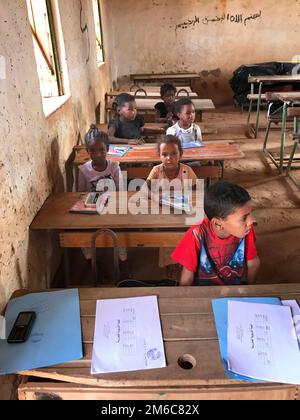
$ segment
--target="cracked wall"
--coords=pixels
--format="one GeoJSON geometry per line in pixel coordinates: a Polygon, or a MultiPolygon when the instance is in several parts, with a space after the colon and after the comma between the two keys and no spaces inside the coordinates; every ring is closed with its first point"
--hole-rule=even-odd
{"type": "MultiPolygon", "coordinates": [[[[53,192],[63,191],[66,186],[66,163],[77,140],[83,137],[91,122],[95,122],[95,109],[100,101],[103,110],[104,94],[110,87],[110,77],[107,63],[99,68],[96,62],[95,37],[91,2],[87,0],[71,0],[59,2],[69,76],[71,96],[63,105],[47,118],[44,116],[31,34],[27,14],[26,2],[13,1],[7,2],[1,1],[0,32],[0,133],[1,137],[0,158],[0,312],[14,290],[25,287],[35,289],[43,288],[49,285],[61,257],[56,234],[49,232],[29,232],[29,225],[48,196],[53,192]],[[90,41],[80,29],[80,8],[82,4],[82,22],[88,26],[90,41]]],[[[106,12],[104,8],[103,13],[105,18],[106,12]]]]}

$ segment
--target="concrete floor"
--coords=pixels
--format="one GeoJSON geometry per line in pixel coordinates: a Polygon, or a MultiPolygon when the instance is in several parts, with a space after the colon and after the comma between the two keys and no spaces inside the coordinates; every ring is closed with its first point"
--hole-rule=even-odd
{"type": "MultiPolygon", "coordinates": [[[[224,140],[233,141],[238,144],[245,154],[245,159],[226,162],[225,167],[225,179],[242,185],[248,189],[254,201],[255,215],[258,225],[256,229],[257,237],[257,246],[262,265],[257,281],[259,283],[290,283],[299,281],[300,251],[300,192],[289,179],[279,173],[270,160],[266,158],[262,151],[265,123],[266,119],[263,112],[260,134],[258,139],[246,138],[245,129],[246,113],[242,114],[239,110],[226,109],[211,113],[205,113],[202,129],[218,133],[204,134],[204,141],[213,141],[224,140]]],[[[158,267],[158,249],[133,249],[128,252],[134,279],[157,279],[166,277],[164,271],[158,267]]],[[[72,286],[87,286],[92,284],[90,265],[83,258],[79,251],[75,251],[71,259],[72,277],[72,286]]],[[[14,382],[16,378],[12,375],[7,377],[0,377],[0,400],[16,398],[14,382]]],[[[103,269],[106,273],[108,285],[111,281],[109,274],[112,261],[112,257],[107,250],[102,257],[103,269]]],[[[275,148],[279,146],[280,128],[273,128],[270,135],[270,147],[275,148]]],[[[61,267],[53,284],[55,286],[63,286],[63,271],[61,267]]],[[[300,168],[296,173],[300,182],[300,168]]],[[[287,144],[292,144],[290,139],[287,144]]]]}

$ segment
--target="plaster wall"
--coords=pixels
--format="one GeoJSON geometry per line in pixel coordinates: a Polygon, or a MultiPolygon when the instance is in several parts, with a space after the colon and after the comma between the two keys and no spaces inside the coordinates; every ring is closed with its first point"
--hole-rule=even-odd
{"type": "Polygon", "coordinates": [[[299,43],[300,0],[281,0],[275,4],[273,0],[263,0],[259,2],[251,0],[138,0],[111,0],[107,1],[112,19],[109,36],[114,54],[112,72],[114,81],[124,82],[131,73],[184,72],[199,72],[200,80],[195,87],[201,97],[212,97],[217,104],[231,102],[232,92],[228,84],[234,70],[242,64],[247,64],[271,61],[290,61],[294,55],[300,54],[299,43]]]}
{"type": "Polygon", "coordinates": [[[87,0],[76,0],[60,1],[59,6],[67,60],[71,96],[64,104],[48,117],[44,116],[31,34],[27,14],[26,2],[0,0],[0,136],[1,140],[0,155],[0,312],[14,290],[22,287],[41,288],[48,286],[59,261],[60,255],[55,235],[48,232],[29,232],[29,225],[48,196],[55,191],[64,191],[66,184],[66,163],[76,142],[83,137],[91,122],[95,121],[95,109],[99,102],[104,105],[104,92],[110,89],[109,64],[104,64],[99,68],[96,61],[95,36],[91,2],[87,0]]]}

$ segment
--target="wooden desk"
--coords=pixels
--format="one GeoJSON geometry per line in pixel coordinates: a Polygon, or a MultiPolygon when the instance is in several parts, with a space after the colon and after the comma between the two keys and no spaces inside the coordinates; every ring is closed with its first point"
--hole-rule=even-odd
{"type": "MultiPolygon", "coordinates": [[[[281,121],[282,125],[281,130],[281,137],[279,158],[267,149],[267,145],[270,127],[272,122],[272,115],[269,119],[266,132],[265,137],[263,148],[264,153],[270,158],[278,169],[283,173],[284,165],[284,161],[289,159],[288,156],[285,160],[286,127],[288,120],[288,111],[289,107],[300,101],[300,91],[295,91],[291,92],[266,92],[266,97],[267,101],[279,101],[283,102],[282,111],[281,121]]],[[[295,119],[295,124],[298,124],[298,118],[295,119]]],[[[294,130],[296,133],[298,130],[297,125],[294,130]]]]}
{"type": "Polygon", "coordinates": [[[113,288],[79,289],[84,358],[51,367],[19,372],[20,375],[31,377],[26,384],[19,385],[19,399],[57,398],[68,399],[87,399],[104,400],[117,399],[133,400],[137,399],[156,400],[165,400],[178,399],[189,400],[212,399],[288,399],[292,400],[299,399],[299,386],[274,383],[255,383],[231,379],[226,376],[221,360],[211,303],[213,298],[256,296],[272,296],[284,299],[296,299],[300,304],[300,284],[284,284],[277,285],[193,287],[113,288]],[[143,296],[157,294],[167,363],[167,368],[142,371],[92,375],[90,373],[94,331],[96,300],[100,299],[143,296]],[[185,355],[192,355],[196,362],[195,366],[189,370],[181,368],[178,363],[179,358],[185,355]],[[32,377],[40,378],[35,383],[32,377]]]}
{"type": "MultiPolygon", "coordinates": [[[[218,161],[223,165],[224,160],[240,159],[244,157],[244,153],[239,149],[238,145],[231,143],[218,143],[213,142],[209,143],[205,143],[205,147],[198,148],[184,149],[183,155],[181,159],[181,162],[197,160],[207,160],[218,161]]],[[[148,145],[134,146],[122,157],[108,157],[112,160],[119,161],[120,163],[129,164],[155,163],[156,164],[161,163],[159,156],[158,156],[156,144],[146,144],[148,145]]],[[[80,149],[77,154],[74,161],[74,165],[78,166],[91,159],[85,149],[80,149]]]]}
{"type": "MultiPolygon", "coordinates": [[[[135,97],[136,104],[138,113],[145,113],[149,114],[150,112],[154,116],[156,112],[155,108],[154,108],[159,99],[155,99],[148,97],[144,97],[135,97]]],[[[202,121],[202,115],[203,111],[211,111],[215,109],[214,102],[210,99],[197,99],[191,98],[195,108],[196,114],[196,121],[202,121]]],[[[110,113],[113,109],[112,105],[113,101],[112,100],[107,102],[106,106],[106,110],[109,118],[110,118],[110,113]]]]}
{"type": "MultiPolygon", "coordinates": [[[[30,226],[30,230],[55,230],[59,232],[60,246],[64,249],[65,269],[65,277],[66,287],[69,283],[69,265],[68,248],[91,248],[93,234],[99,229],[110,229],[115,231],[120,247],[149,247],[153,248],[164,247],[175,247],[178,243],[189,226],[196,223],[204,217],[203,205],[204,187],[201,190],[193,193],[193,215],[189,216],[184,213],[178,214],[170,213],[168,208],[157,206],[155,212],[151,208],[151,200],[145,199],[136,206],[132,205],[133,192],[118,193],[116,199],[110,198],[107,209],[111,214],[75,214],[68,211],[81,197],[81,193],[64,193],[52,196],[47,199],[30,226]],[[145,207],[142,212],[135,208],[141,204],[145,207]]],[[[98,236],[95,247],[114,247],[109,236],[98,236]]],[[[97,274],[95,270],[94,279],[96,285],[97,274]]]]}
{"type": "Polygon", "coordinates": [[[167,82],[167,81],[172,82],[180,84],[188,84],[191,88],[192,86],[192,82],[197,79],[199,79],[199,74],[195,73],[158,73],[156,74],[131,74],[130,77],[134,84],[137,84],[141,82],[146,83],[150,83],[154,81],[167,82]]]}
{"type": "Polygon", "coordinates": [[[259,129],[259,122],[260,110],[262,90],[264,84],[270,85],[275,84],[282,84],[287,85],[296,83],[300,83],[300,75],[272,75],[268,76],[249,76],[248,81],[251,85],[251,94],[254,94],[254,85],[257,84],[259,85],[258,92],[257,106],[256,115],[255,138],[257,138],[259,129]]]}
{"type": "MultiPolygon", "coordinates": [[[[133,192],[121,192],[117,194],[116,214],[108,214],[94,215],[70,213],[69,210],[80,198],[83,193],[63,193],[50,196],[46,201],[34,219],[30,226],[30,230],[62,230],[66,231],[79,230],[93,230],[101,228],[107,228],[123,230],[152,229],[162,230],[169,229],[176,229],[187,230],[188,226],[186,222],[187,215],[185,213],[181,214],[163,214],[161,206],[158,214],[150,214],[151,201],[146,200],[149,207],[148,214],[130,214],[126,205],[134,194],[133,192]],[[122,205],[122,214],[120,210],[120,202],[121,198],[125,200],[125,206],[122,205]]],[[[201,199],[196,202],[196,197],[194,196],[193,205],[203,211],[203,203],[201,199]]],[[[204,198],[202,189],[200,198],[204,198]]],[[[168,244],[165,246],[172,246],[168,244]]]]}

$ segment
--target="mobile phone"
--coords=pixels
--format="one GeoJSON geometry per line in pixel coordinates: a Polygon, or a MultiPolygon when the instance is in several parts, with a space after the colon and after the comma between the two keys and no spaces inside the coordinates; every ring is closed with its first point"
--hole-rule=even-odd
{"type": "Polygon", "coordinates": [[[88,207],[92,207],[96,208],[96,205],[99,198],[101,194],[100,192],[91,192],[93,193],[89,193],[85,201],[85,206],[88,207]]]}
{"type": "Polygon", "coordinates": [[[23,312],[20,312],[17,317],[11,330],[7,340],[8,343],[22,343],[26,341],[29,336],[32,327],[35,319],[36,317],[36,313],[32,311],[27,311],[23,312]]]}

